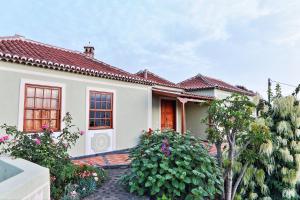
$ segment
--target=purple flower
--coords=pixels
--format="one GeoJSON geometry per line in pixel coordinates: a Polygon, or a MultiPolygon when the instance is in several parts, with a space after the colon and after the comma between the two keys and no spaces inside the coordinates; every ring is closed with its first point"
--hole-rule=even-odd
{"type": "Polygon", "coordinates": [[[35,138],[35,143],[38,145],[42,144],[41,143],[41,141],[38,137],[36,140],[35,138]]]}
{"type": "Polygon", "coordinates": [[[46,124],[43,124],[42,127],[43,130],[45,130],[49,128],[50,127],[46,124]]]}
{"type": "Polygon", "coordinates": [[[170,145],[169,144],[168,139],[165,138],[162,142],[161,150],[167,158],[168,157],[169,157],[171,153],[170,149],[170,145]]]}
{"type": "Polygon", "coordinates": [[[2,143],[9,139],[9,136],[7,135],[0,137],[0,143],[2,143]]]}

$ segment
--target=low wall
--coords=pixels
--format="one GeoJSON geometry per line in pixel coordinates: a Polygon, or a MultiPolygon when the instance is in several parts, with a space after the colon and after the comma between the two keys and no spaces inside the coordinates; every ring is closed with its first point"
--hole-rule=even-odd
{"type": "Polygon", "coordinates": [[[50,184],[49,169],[30,162],[22,159],[13,159],[6,157],[0,157],[0,200],[50,200],[50,184]]]}

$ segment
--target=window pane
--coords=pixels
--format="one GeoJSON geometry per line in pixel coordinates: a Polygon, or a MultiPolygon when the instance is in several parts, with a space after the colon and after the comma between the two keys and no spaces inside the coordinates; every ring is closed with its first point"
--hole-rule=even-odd
{"type": "Polygon", "coordinates": [[[95,95],[94,94],[90,94],[90,101],[95,101],[95,95]]]}
{"type": "Polygon", "coordinates": [[[105,118],[111,118],[111,112],[105,112],[105,118]]]}
{"type": "Polygon", "coordinates": [[[95,112],[94,111],[90,111],[90,118],[95,118],[95,112]]]}
{"type": "Polygon", "coordinates": [[[89,122],[90,127],[94,127],[95,126],[94,121],[94,119],[90,119],[90,124],[89,122]]]}
{"type": "Polygon", "coordinates": [[[51,100],[51,108],[53,109],[57,109],[58,107],[58,101],[56,100],[51,100]]]}
{"type": "Polygon", "coordinates": [[[105,126],[105,121],[106,120],[102,119],[100,121],[100,126],[105,126]]]}
{"type": "Polygon", "coordinates": [[[42,108],[43,99],[36,98],[35,101],[35,108],[42,108]]]}
{"type": "Polygon", "coordinates": [[[26,90],[27,94],[27,97],[34,97],[35,93],[35,88],[27,87],[27,92],[26,90]]]}
{"type": "Polygon", "coordinates": [[[96,101],[100,101],[100,94],[96,94],[96,101]]]}
{"type": "Polygon", "coordinates": [[[105,112],[100,112],[100,118],[105,118],[105,112]]]}
{"type": "Polygon", "coordinates": [[[35,110],[34,113],[34,118],[36,119],[40,119],[41,117],[41,110],[35,110]]]}
{"type": "Polygon", "coordinates": [[[106,96],[107,95],[103,94],[101,96],[101,101],[106,101],[106,96]]]}
{"type": "Polygon", "coordinates": [[[56,89],[57,90],[52,90],[52,98],[59,98],[58,94],[59,94],[58,90],[56,89]]]}
{"type": "Polygon", "coordinates": [[[94,109],[95,107],[95,105],[93,101],[91,102],[90,103],[90,109],[94,109]]]}
{"type": "Polygon", "coordinates": [[[106,99],[107,101],[111,101],[111,95],[107,95],[106,99]]]}
{"type": "Polygon", "coordinates": [[[44,99],[43,102],[43,108],[48,109],[50,108],[50,99],[44,99]]]}
{"type": "Polygon", "coordinates": [[[47,120],[42,120],[42,122],[41,126],[46,125],[49,127],[50,124],[48,123],[51,121],[47,120]]]}
{"type": "Polygon", "coordinates": [[[106,102],[101,102],[101,109],[106,109],[106,102]]]}
{"type": "Polygon", "coordinates": [[[42,98],[43,96],[43,89],[39,88],[36,88],[36,97],[38,97],[42,98]]]}
{"type": "Polygon", "coordinates": [[[25,123],[26,130],[33,130],[33,120],[26,120],[25,123]]]}
{"type": "Polygon", "coordinates": [[[98,127],[100,126],[100,119],[96,119],[95,122],[95,126],[98,127]]]}
{"type": "Polygon", "coordinates": [[[34,98],[27,98],[26,103],[26,107],[31,108],[35,107],[34,106],[34,98]]]}
{"type": "Polygon", "coordinates": [[[51,119],[57,119],[58,118],[57,115],[57,111],[51,111],[51,119]]]}
{"type": "Polygon", "coordinates": [[[106,119],[105,124],[107,126],[111,126],[110,119],[106,119]]]}
{"type": "Polygon", "coordinates": [[[56,120],[51,120],[50,127],[52,128],[56,128],[56,123],[57,125],[56,120]]]}
{"type": "Polygon", "coordinates": [[[45,89],[44,92],[44,98],[51,98],[51,89],[45,89]]]}
{"type": "Polygon", "coordinates": [[[25,113],[25,118],[28,119],[32,119],[33,117],[33,111],[31,110],[26,110],[25,113]]]}
{"type": "Polygon", "coordinates": [[[38,131],[41,130],[41,120],[34,120],[34,130],[38,131]]]}
{"type": "Polygon", "coordinates": [[[100,111],[95,112],[96,115],[95,118],[100,118],[100,111]]]}
{"type": "Polygon", "coordinates": [[[100,102],[96,102],[96,109],[100,109],[100,102]]]}
{"type": "Polygon", "coordinates": [[[50,119],[50,111],[46,110],[42,110],[42,118],[45,119],[50,119]]]}
{"type": "Polygon", "coordinates": [[[107,102],[107,109],[111,109],[111,102],[107,102]]]}

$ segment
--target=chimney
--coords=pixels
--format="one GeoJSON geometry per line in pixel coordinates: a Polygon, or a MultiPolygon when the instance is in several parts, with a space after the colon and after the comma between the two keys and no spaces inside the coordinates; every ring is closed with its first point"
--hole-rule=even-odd
{"type": "Polygon", "coordinates": [[[144,72],[144,79],[148,79],[148,69],[145,69],[144,72]]]}
{"type": "Polygon", "coordinates": [[[94,50],[95,50],[93,46],[92,47],[89,41],[89,44],[86,46],[84,46],[84,54],[88,56],[89,57],[93,58],[94,56],[94,50]]]}

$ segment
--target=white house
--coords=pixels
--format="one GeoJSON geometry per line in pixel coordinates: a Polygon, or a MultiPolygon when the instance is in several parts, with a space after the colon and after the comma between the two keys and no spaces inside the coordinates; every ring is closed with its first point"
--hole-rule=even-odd
{"type": "Polygon", "coordinates": [[[75,147],[69,152],[74,156],[79,156],[129,148],[135,146],[142,131],[149,128],[156,129],[164,129],[168,128],[183,132],[189,130],[195,135],[204,138],[206,125],[200,121],[207,116],[207,109],[210,101],[216,98],[223,98],[233,92],[253,96],[254,93],[241,87],[233,86],[222,81],[201,75],[196,76],[176,84],[164,79],[147,70],[133,74],[100,61],[94,58],[94,46],[85,46],[84,53],[37,42],[17,35],[8,37],[0,37],[0,124],[16,125],[18,129],[29,133],[41,131],[42,125],[47,124],[58,133],[63,127],[62,118],[66,112],[70,112],[73,118],[73,122],[82,130],[86,131],[85,135],[81,137],[75,147]]]}

